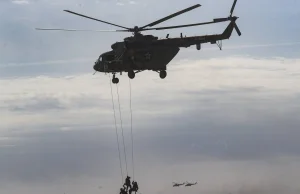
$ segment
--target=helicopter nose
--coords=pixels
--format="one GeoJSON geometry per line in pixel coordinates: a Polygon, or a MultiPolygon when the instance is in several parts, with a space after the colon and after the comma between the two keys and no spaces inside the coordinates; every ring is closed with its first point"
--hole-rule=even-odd
{"type": "MultiPolygon", "coordinates": [[[[95,63],[94,67],[93,67],[95,71],[99,71],[100,73],[101,69],[101,64],[99,62],[95,62],[95,63]]],[[[102,67],[102,69],[103,69],[103,68],[102,67]]]]}

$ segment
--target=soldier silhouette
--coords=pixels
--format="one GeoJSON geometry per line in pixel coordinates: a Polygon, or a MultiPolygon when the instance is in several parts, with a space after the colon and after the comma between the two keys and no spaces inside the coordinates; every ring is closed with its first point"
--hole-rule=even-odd
{"type": "Polygon", "coordinates": [[[120,188],[120,194],[127,194],[127,193],[124,188],[120,188]]]}
{"type": "Polygon", "coordinates": [[[129,187],[131,189],[132,188],[130,180],[130,178],[128,175],[125,180],[125,182],[123,186],[126,187],[126,191],[129,191],[129,187]]]}
{"type": "Polygon", "coordinates": [[[132,183],[132,187],[129,191],[129,194],[133,193],[131,192],[134,191],[136,193],[138,190],[138,185],[136,181],[133,181],[132,183]]]}

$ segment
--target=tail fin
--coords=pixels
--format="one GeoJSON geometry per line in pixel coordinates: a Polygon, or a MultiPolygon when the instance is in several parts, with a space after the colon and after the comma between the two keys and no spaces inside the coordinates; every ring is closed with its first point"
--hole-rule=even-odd
{"type": "Polygon", "coordinates": [[[222,34],[223,39],[229,39],[232,33],[233,29],[235,29],[240,37],[241,35],[241,33],[238,27],[237,26],[235,20],[236,22],[237,17],[233,17],[233,18],[227,27],[222,34]]]}

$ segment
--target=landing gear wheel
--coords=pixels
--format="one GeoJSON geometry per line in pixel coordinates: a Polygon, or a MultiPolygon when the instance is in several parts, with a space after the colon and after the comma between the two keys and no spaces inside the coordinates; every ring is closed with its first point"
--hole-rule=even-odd
{"type": "Polygon", "coordinates": [[[163,71],[160,71],[159,75],[161,79],[163,79],[167,76],[167,72],[165,70],[161,70],[163,71]]]}
{"type": "Polygon", "coordinates": [[[119,83],[119,79],[117,78],[113,78],[112,81],[112,83],[116,84],[119,83]]]}
{"type": "Polygon", "coordinates": [[[136,76],[135,75],[134,71],[128,71],[128,76],[131,80],[132,79],[136,76]]]}

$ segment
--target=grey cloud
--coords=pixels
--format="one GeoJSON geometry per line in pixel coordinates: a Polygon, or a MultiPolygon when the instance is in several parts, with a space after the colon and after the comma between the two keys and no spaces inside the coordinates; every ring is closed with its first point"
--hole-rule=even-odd
{"type": "Polygon", "coordinates": [[[38,111],[57,110],[57,109],[60,110],[64,108],[62,106],[57,99],[49,98],[36,99],[32,98],[34,99],[26,100],[26,103],[22,105],[17,105],[18,102],[13,101],[7,102],[9,101],[5,101],[4,103],[9,104],[9,109],[12,111],[20,112],[23,111],[27,111],[29,112],[34,111],[38,111]]]}
{"type": "Polygon", "coordinates": [[[202,95],[218,95],[235,94],[244,94],[248,95],[250,94],[254,94],[258,92],[263,92],[270,91],[270,89],[267,89],[261,86],[251,87],[229,87],[223,86],[222,88],[218,89],[206,89],[199,91],[184,91],[187,92],[187,95],[191,94],[199,96],[202,95]]]}
{"type": "MultiPolygon", "coordinates": [[[[272,158],[279,156],[299,156],[299,133],[289,131],[278,134],[272,132],[272,126],[266,126],[262,127],[260,123],[244,126],[245,124],[229,124],[225,122],[210,123],[198,118],[194,118],[198,123],[190,123],[191,119],[172,117],[173,121],[172,126],[161,126],[165,121],[166,118],[156,119],[151,122],[155,125],[148,126],[149,129],[140,130],[138,127],[134,127],[134,139],[136,163],[139,164],[139,169],[146,166],[151,167],[155,167],[158,163],[163,166],[170,166],[184,164],[193,161],[201,161],[200,157],[207,157],[217,161],[240,161],[242,162],[272,160],[272,158]],[[251,129],[256,126],[256,130],[251,129]],[[180,122],[184,119],[184,123],[180,122]]],[[[77,131],[60,131],[55,128],[48,128],[45,132],[25,133],[17,135],[11,135],[19,141],[14,141],[15,147],[1,149],[2,160],[1,161],[1,178],[3,182],[10,181],[34,182],[57,181],[63,177],[68,178],[84,175],[88,177],[109,176],[118,169],[118,159],[115,135],[114,130],[107,132],[101,130],[97,130],[97,126],[91,128],[82,126],[82,129],[77,131]]],[[[130,149],[129,128],[126,128],[125,135],[126,139],[128,164],[131,164],[130,149]]],[[[281,121],[279,121],[273,124],[278,125],[281,121]]]]}
{"type": "Polygon", "coordinates": [[[100,109],[107,109],[111,108],[111,101],[105,99],[101,99],[101,97],[94,95],[86,95],[82,94],[82,95],[75,97],[69,97],[64,99],[60,97],[50,96],[46,96],[40,95],[42,96],[30,97],[19,98],[12,100],[7,100],[3,101],[2,108],[0,105],[0,109],[9,110],[15,112],[36,112],[45,111],[58,110],[63,111],[61,110],[80,109],[84,109],[97,107],[100,109]],[[64,103],[62,100],[68,101],[64,103]]]}
{"type": "Polygon", "coordinates": [[[27,0],[12,0],[12,3],[23,5],[21,4],[29,4],[29,1],[27,0]]]}
{"type": "MultiPolygon", "coordinates": [[[[300,123],[298,120],[299,110],[299,101],[298,97],[294,97],[283,99],[258,98],[251,97],[252,92],[241,92],[242,96],[230,96],[230,89],[227,93],[211,95],[209,101],[201,99],[196,92],[194,98],[190,97],[190,101],[179,102],[183,110],[180,114],[172,114],[166,115],[162,114],[152,117],[151,126],[142,126],[147,128],[149,132],[137,132],[150,139],[139,142],[147,152],[152,152],[159,153],[170,159],[169,162],[174,161],[177,153],[194,154],[206,155],[220,159],[251,160],[262,159],[279,155],[299,155],[299,146],[298,139],[300,136],[298,130],[300,123]]],[[[161,102],[161,100],[156,99],[157,103],[161,102]]],[[[163,107],[163,103],[157,106],[163,107]]],[[[205,93],[198,92],[204,96],[205,93]]],[[[173,107],[169,103],[168,106],[173,107]]]]}
{"type": "Polygon", "coordinates": [[[290,186],[280,181],[275,181],[273,182],[269,181],[265,181],[260,183],[254,184],[248,184],[246,183],[237,187],[231,186],[226,187],[225,185],[223,189],[221,190],[226,193],[246,194],[255,194],[259,193],[266,194],[271,194],[290,193],[295,193],[299,192],[299,189],[291,188],[290,187],[290,186]],[[232,192],[233,189],[236,192],[232,192]]]}
{"type": "Polygon", "coordinates": [[[222,69],[226,70],[231,69],[237,69],[252,70],[263,70],[272,72],[272,71],[276,72],[274,71],[283,71],[287,69],[285,68],[278,68],[262,67],[256,67],[242,66],[242,65],[234,67],[225,67],[220,65],[217,65],[209,67],[212,69],[216,69],[218,70],[222,69]]]}
{"type": "MultiPolygon", "coordinates": [[[[213,102],[209,103],[198,101],[199,94],[189,94],[193,108],[185,109],[179,114],[161,114],[143,117],[138,111],[134,111],[134,149],[136,169],[136,176],[140,182],[140,190],[152,192],[175,193],[180,191],[172,191],[169,184],[173,180],[199,180],[200,188],[191,189],[191,193],[196,193],[200,190],[208,193],[229,192],[242,194],[260,191],[265,194],[282,191],[296,193],[297,186],[294,182],[287,183],[294,175],[290,174],[292,168],[297,169],[297,163],[300,149],[298,141],[300,135],[298,131],[300,124],[298,120],[299,109],[289,105],[298,102],[298,97],[273,100],[267,104],[266,109],[262,110],[261,106],[264,102],[257,103],[257,97],[252,100],[250,96],[247,103],[238,100],[242,97],[233,98],[229,101],[231,105],[213,102]],[[283,115],[279,108],[284,106],[288,107],[283,115]],[[234,117],[244,115],[244,119],[236,121],[234,117]],[[276,159],[278,157],[292,158],[283,161],[276,159]],[[286,188],[285,184],[291,185],[296,188],[286,188]],[[261,180],[263,184],[257,184],[255,179],[261,180]],[[239,182],[233,182],[238,176],[239,182]],[[279,177],[276,181],[271,177],[279,177]],[[150,182],[157,187],[152,188],[150,182]],[[279,176],[282,172],[286,177],[279,176]],[[205,110],[203,106],[211,108],[205,110]],[[288,167],[291,162],[295,164],[288,167]],[[160,174],[159,179],[156,173],[160,174]],[[263,165],[259,164],[267,162],[263,165]]],[[[77,178],[83,181],[108,180],[113,179],[110,183],[105,184],[105,189],[114,189],[119,179],[118,153],[112,119],[110,130],[96,125],[92,126],[68,126],[77,128],[77,130],[61,131],[62,126],[41,126],[33,132],[26,132],[26,130],[13,130],[5,135],[13,140],[10,143],[16,146],[2,148],[0,152],[1,157],[0,166],[1,173],[0,178],[3,185],[8,182],[44,185],[45,188],[58,184],[62,179],[72,180],[77,178]]],[[[253,94],[254,90],[260,92],[260,88],[227,88],[229,91],[221,90],[221,94],[217,91],[206,91],[218,100],[229,97],[230,92],[248,94],[253,94]]],[[[129,170],[131,173],[131,160],[130,127],[126,126],[124,135],[127,148],[127,157],[129,170]]],[[[182,107],[187,106],[185,101],[174,102],[173,106],[180,102],[182,107]]],[[[90,191],[87,184],[82,186],[90,191]]],[[[51,189],[45,189],[46,194],[51,189]]],[[[157,106],[164,108],[163,104],[157,106]]],[[[173,105],[169,103],[166,107],[173,105]]]]}
{"type": "MultiPolygon", "coordinates": [[[[156,157],[161,155],[161,160],[165,160],[168,162],[175,161],[188,160],[195,155],[205,155],[211,157],[215,157],[221,160],[254,160],[272,157],[279,155],[292,155],[299,156],[299,152],[300,148],[298,143],[299,135],[296,129],[300,126],[297,116],[299,113],[299,108],[288,105],[296,103],[298,98],[281,100],[273,100],[266,103],[262,100],[247,98],[246,102],[239,97],[232,98],[231,100],[227,99],[230,89],[227,93],[223,90],[221,95],[218,93],[210,93],[216,101],[209,102],[198,100],[199,94],[189,94],[191,101],[187,102],[181,101],[165,104],[156,99],[151,99],[157,102],[156,106],[161,108],[166,107],[177,106],[178,102],[180,106],[189,108],[173,114],[141,115],[138,110],[142,108],[137,106],[134,112],[134,128],[136,152],[140,154],[145,153],[150,156],[156,157]],[[280,114],[280,104],[284,104],[287,108],[284,114],[280,114]],[[178,158],[179,152],[185,156],[178,158]],[[226,103],[222,103],[222,98],[226,99],[226,103]],[[194,108],[189,107],[193,102],[194,108]]],[[[81,133],[86,134],[85,126],[73,126],[70,123],[70,128],[74,127],[80,129],[73,132],[70,130],[66,135],[59,138],[62,145],[51,142],[57,146],[65,146],[62,142],[77,141],[81,141],[79,138],[81,133]],[[70,137],[74,133],[78,139],[74,140],[70,137]]],[[[45,145],[51,145],[44,142],[53,141],[60,135],[58,132],[53,134],[46,133],[42,136],[37,136],[38,140],[35,144],[42,143],[45,145]],[[46,137],[51,137],[48,141],[46,137]]],[[[96,137],[100,137],[99,142],[103,141],[100,136],[96,131],[88,131],[89,137],[94,136],[91,140],[93,142],[96,137]]],[[[252,89],[242,89],[241,92],[246,96],[252,93],[252,89]]],[[[129,127],[127,123],[125,130],[125,136],[129,139],[129,127]]],[[[110,135],[114,135],[113,122],[111,119],[111,130],[110,135]]],[[[91,105],[81,104],[81,108],[93,107],[91,105]]],[[[108,104],[106,108],[111,108],[110,102],[103,102],[103,104],[108,104]]],[[[41,126],[46,131],[50,131],[45,126],[41,126]]],[[[43,150],[47,148],[39,146],[33,146],[38,147],[43,150]]],[[[130,117],[123,112],[124,118],[130,117]]],[[[96,129],[98,125],[96,125],[89,129],[96,129]]],[[[63,126],[53,126],[53,128],[58,128],[63,126]]],[[[155,106],[154,102],[148,106],[155,106]]],[[[95,103],[95,99],[89,101],[95,103]]],[[[91,145],[87,142],[86,147],[91,145]]],[[[232,90],[236,93],[238,90],[232,90]]]]}
{"type": "MultiPolygon", "coordinates": [[[[46,133],[42,133],[38,132],[29,134],[23,134],[18,141],[15,141],[15,147],[2,148],[1,151],[2,159],[0,163],[0,167],[2,172],[0,179],[5,182],[10,180],[14,181],[31,182],[51,182],[66,177],[70,177],[87,174],[92,177],[98,175],[105,176],[110,174],[112,164],[116,163],[114,158],[117,156],[116,151],[114,147],[115,139],[111,134],[104,134],[103,132],[88,128],[82,131],[76,132],[60,131],[54,128],[49,128],[46,133]],[[97,168],[100,164],[101,168],[97,168]]],[[[14,135],[15,138],[19,136],[14,135]]]]}
{"type": "MultiPolygon", "coordinates": [[[[167,118],[162,117],[159,123],[152,126],[149,130],[158,135],[152,135],[147,133],[149,139],[145,139],[135,144],[143,147],[149,153],[157,154],[164,158],[169,162],[180,161],[188,161],[195,155],[202,155],[217,158],[220,160],[263,160],[274,156],[291,155],[299,156],[299,145],[298,141],[300,134],[296,131],[300,124],[295,118],[292,125],[284,119],[280,119],[276,122],[267,118],[262,121],[254,123],[245,122],[238,124],[228,123],[212,116],[204,116],[205,113],[200,114],[198,111],[197,117],[191,118],[192,114],[187,116],[175,117],[171,120],[167,120],[173,124],[163,124],[167,118]],[[186,156],[178,158],[178,153],[182,153],[186,156]],[[217,120],[212,123],[211,119],[217,120]],[[282,131],[280,134],[278,131],[282,131]],[[272,124],[267,123],[272,122],[272,124]]],[[[249,117],[253,118],[253,114],[249,114],[249,117]]]]}

